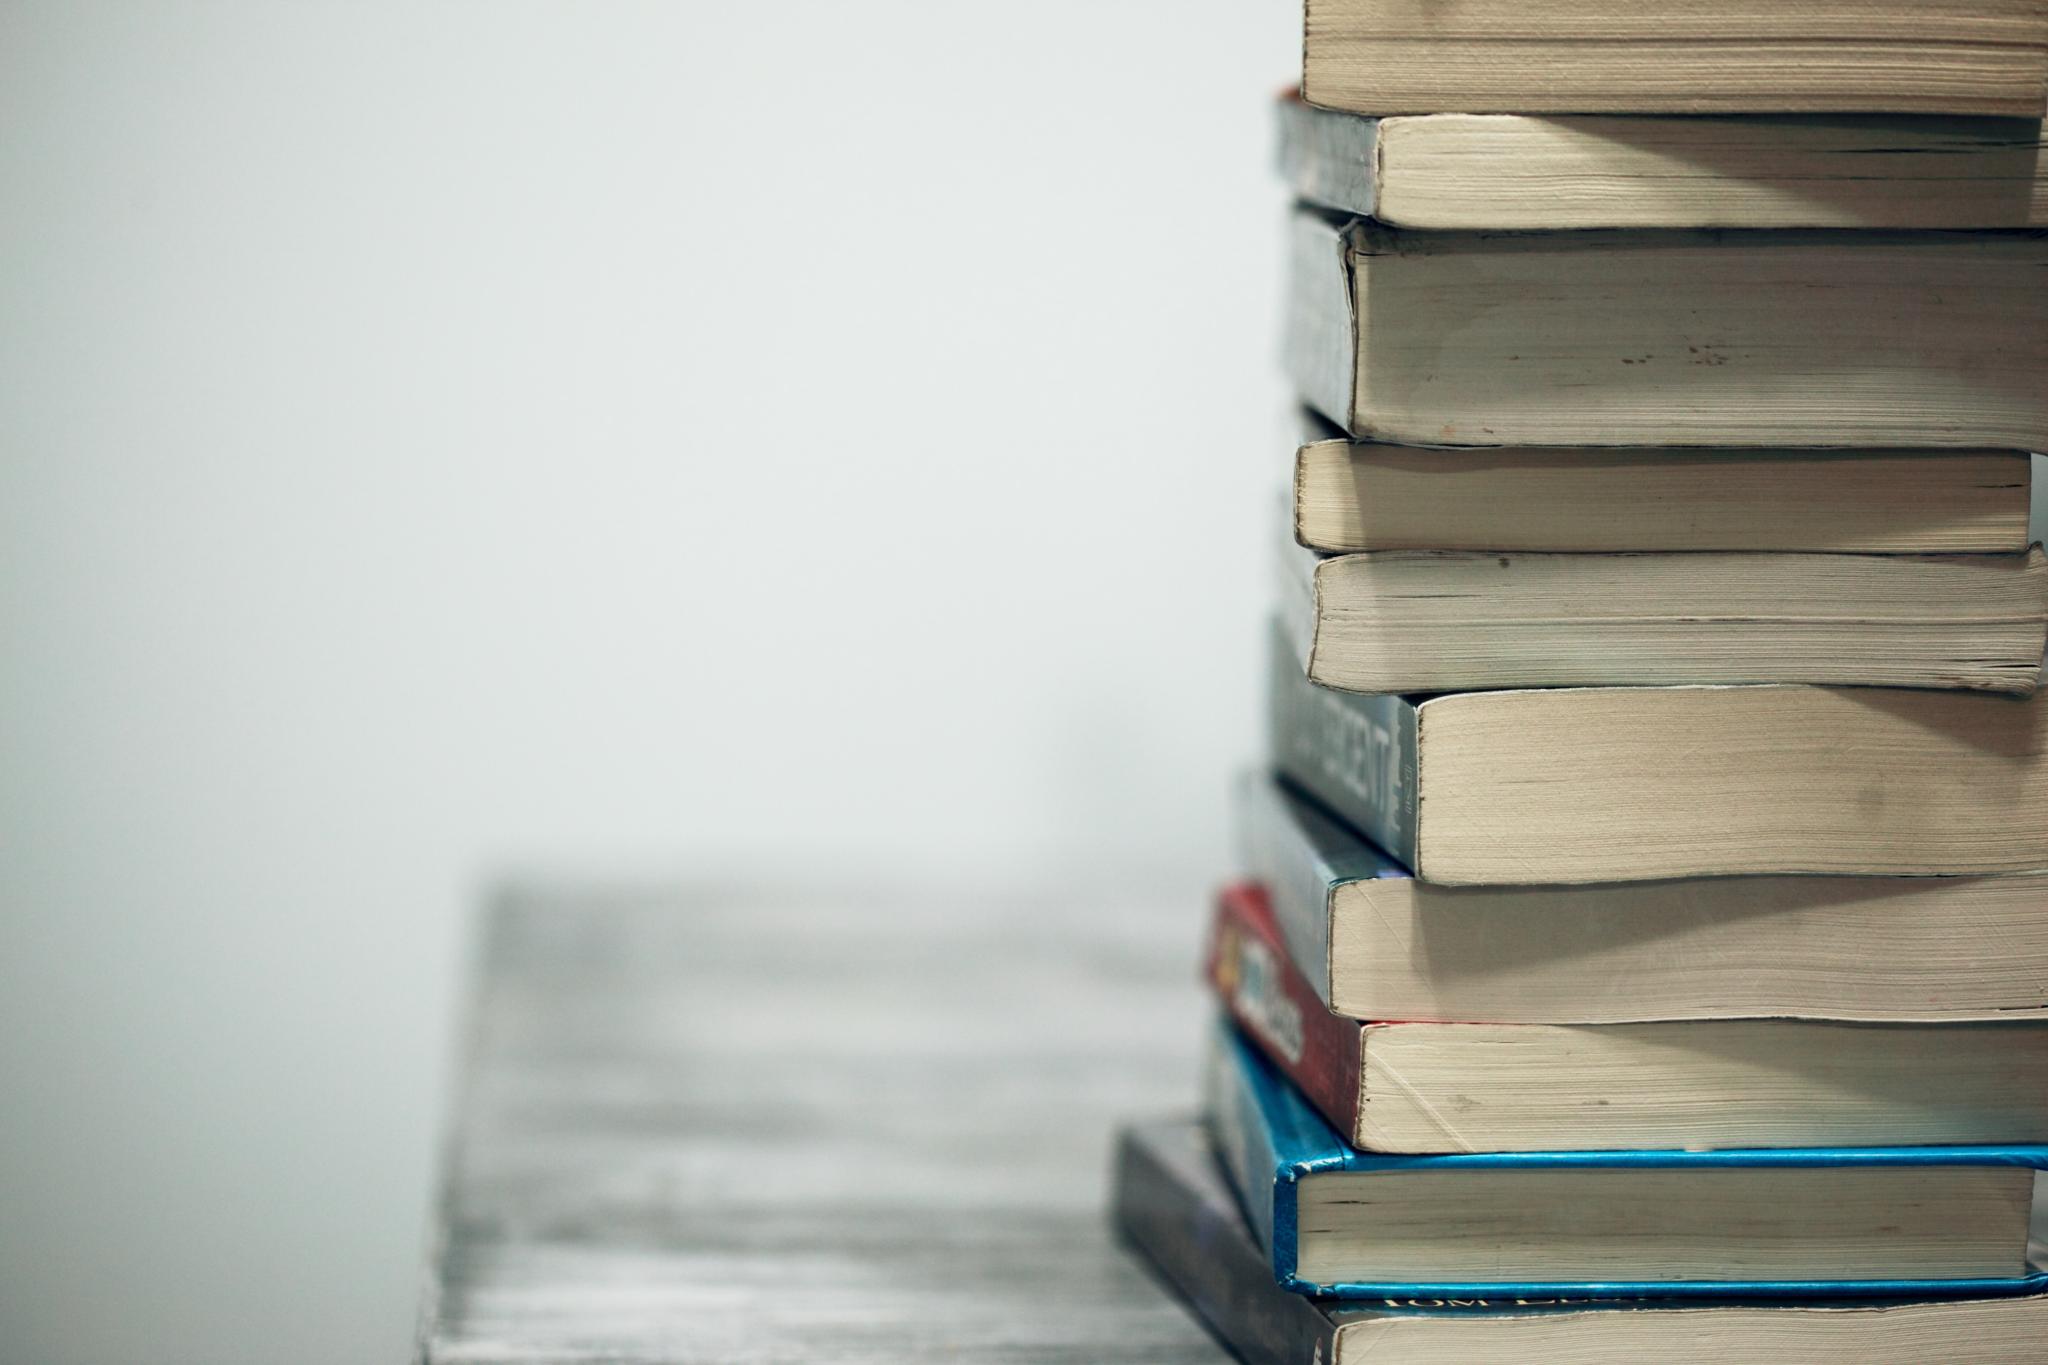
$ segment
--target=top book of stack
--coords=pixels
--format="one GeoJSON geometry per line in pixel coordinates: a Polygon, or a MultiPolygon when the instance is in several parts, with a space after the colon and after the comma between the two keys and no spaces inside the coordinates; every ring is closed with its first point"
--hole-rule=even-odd
{"type": "Polygon", "coordinates": [[[1306,0],[1303,94],[1314,105],[1373,115],[1433,113],[1926,113],[2041,118],[2048,89],[2048,7],[2039,0],[1306,0]]]}

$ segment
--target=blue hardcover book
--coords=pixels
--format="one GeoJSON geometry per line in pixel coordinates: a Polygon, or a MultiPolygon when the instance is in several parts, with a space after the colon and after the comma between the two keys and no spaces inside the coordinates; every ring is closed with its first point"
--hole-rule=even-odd
{"type": "Polygon", "coordinates": [[[2048,1277],[2027,1259],[2035,1172],[2048,1166],[2048,1146],[1975,1146],[1503,1153],[1395,1156],[1362,1153],[1349,1146],[1234,1029],[1220,1023],[1207,1079],[1207,1111],[1220,1158],[1281,1286],[1300,1293],[1342,1298],[1472,1297],[1707,1298],[1981,1297],[2048,1290],[2048,1277]]]}
{"type": "Polygon", "coordinates": [[[1206,1134],[1193,1121],[1153,1121],[1122,1130],[1115,1158],[1113,1216],[1117,1229],[1225,1344],[1250,1365],[1392,1365],[1396,1362],[1519,1365],[1532,1361],[1688,1360],[1728,1365],[1871,1365],[1875,1362],[1941,1361],[1946,1365],[2012,1365],[2039,1361],[2048,1331],[2048,1296],[1921,1299],[1540,1299],[1319,1299],[1287,1292],[1274,1284],[1264,1250],[1254,1240],[1215,1162],[1206,1134]]]}

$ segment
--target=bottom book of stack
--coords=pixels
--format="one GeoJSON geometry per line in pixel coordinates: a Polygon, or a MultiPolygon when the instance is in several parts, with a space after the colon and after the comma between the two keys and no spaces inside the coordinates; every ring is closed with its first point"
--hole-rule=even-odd
{"type": "Polygon", "coordinates": [[[1996,1296],[1705,1297],[1600,1299],[1569,1296],[1326,1298],[1291,1292],[1276,1281],[1271,1258],[1233,1194],[1205,1127],[1192,1120],[1167,1120],[1125,1129],[1116,1155],[1114,1215],[1120,1233],[1233,1351],[1253,1365],[1476,1365],[1543,1360],[1595,1363],[1640,1361],[1873,1363],[1939,1361],[1965,1365],[2041,1361],[2048,1353],[2048,1298],[2037,1292],[1996,1296]]]}

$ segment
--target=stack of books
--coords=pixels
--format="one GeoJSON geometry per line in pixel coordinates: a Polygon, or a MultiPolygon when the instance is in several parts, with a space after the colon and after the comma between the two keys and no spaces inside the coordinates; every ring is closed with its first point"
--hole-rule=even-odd
{"type": "Polygon", "coordinates": [[[1220,1008],[1202,1119],[1131,1127],[1117,1153],[1118,1226],[1225,1341],[1254,1362],[1619,1360],[2016,1362],[2048,1360],[2048,1281],[2028,1243],[2036,1172],[2048,1167],[2048,926],[2048,565],[2029,530],[2034,451],[2048,442],[2048,186],[2040,119],[2048,83],[2048,12],[2036,1],[1308,0],[1302,93],[1280,105],[1282,165],[1295,194],[1287,356],[1304,412],[1270,648],[1271,762],[1239,792],[1242,879],[1218,897],[1207,966],[1220,1008]]]}

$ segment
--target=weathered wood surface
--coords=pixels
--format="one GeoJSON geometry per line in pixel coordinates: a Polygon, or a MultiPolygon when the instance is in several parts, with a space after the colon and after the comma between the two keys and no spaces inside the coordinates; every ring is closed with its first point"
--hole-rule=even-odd
{"type": "Polygon", "coordinates": [[[1194,982],[1199,909],[803,896],[525,893],[505,899],[487,918],[422,1324],[420,1359],[429,1362],[927,1362],[1215,1362],[1227,1358],[1111,1239],[1104,1214],[1111,1125],[1120,1118],[1191,1108],[1204,1013],[1194,982]]]}

